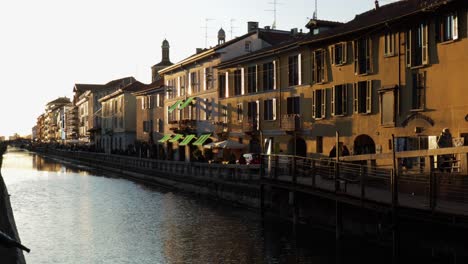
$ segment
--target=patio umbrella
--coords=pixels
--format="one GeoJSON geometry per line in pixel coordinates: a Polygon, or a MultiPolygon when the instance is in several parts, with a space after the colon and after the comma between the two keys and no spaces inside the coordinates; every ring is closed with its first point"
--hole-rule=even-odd
{"type": "Polygon", "coordinates": [[[216,142],[214,148],[229,149],[243,149],[247,147],[247,146],[238,142],[231,140],[223,140],[225,141],[216,142]]]}
{"type": "Polygon", "coordinates": [[[203,148],[210,149],[211,149],[215,148],[216,144],[215,142],[213,142],[203,145],[203,148]]]}

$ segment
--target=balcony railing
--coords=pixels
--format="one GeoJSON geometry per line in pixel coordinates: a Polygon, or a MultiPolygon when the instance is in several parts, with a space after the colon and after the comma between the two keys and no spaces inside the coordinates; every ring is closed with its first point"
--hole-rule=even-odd
{"type": "Polygon", "coordinates": [[[281,121],[282,121],[281,126],[282,130],[285,131],[297,131],[302,129],[302,120],[299,114],[285,114],[287,115],[283,115],[281,121]]]}
{"type": "Polygon", "coordinates": [[[168,122],[169,128],[171,130],[176,132],[179,131],[189,131],[196,130],[197,124],[197,120],[189,119],[185,119],[181,120],[173,120],[168,122]]]}

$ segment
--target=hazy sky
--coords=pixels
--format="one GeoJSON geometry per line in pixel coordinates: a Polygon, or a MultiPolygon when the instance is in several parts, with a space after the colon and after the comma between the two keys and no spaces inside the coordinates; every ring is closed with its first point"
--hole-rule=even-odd
{"type": "MultiPolygon", "coordinates": [[[[261,27],[273,24],[273,17],[271,0],[199,0],[195,1],[131,0],[20,0],[11,1],[5,0],[0,2],[0,92],[0,135],[9,136],[16,132],[22,135],[30,134],[38,116],[43,112],[46,103],[60,96],[72,97],[72,89],[75,83],[104,83],[121,77],[132,76],[145,83],[149,83],[151,76],[150,67],[161,60],[161,43],[165,37],[171,44],[170,56],[172,61],[176,62],[194,53],[196,47],[205,47],[205,18],[213,19],[208,22],[208,46],[215,46],[218,28],[223,27],[229,40],[232,20],[234,37],[246,34],[247,21],[258,21],[261,27]]],[[[313,14],[314,0],[279,0],[276,25],[278,29],[302,28],[306,32],[304,26],[313,14]]],[[[343,22],[351,20],[357,13],[361,13],[374,7],[374,0],[318,0],[318,18],[343,22]]],[[[392,1],[380,1],[381,5],[392,1]]]]}

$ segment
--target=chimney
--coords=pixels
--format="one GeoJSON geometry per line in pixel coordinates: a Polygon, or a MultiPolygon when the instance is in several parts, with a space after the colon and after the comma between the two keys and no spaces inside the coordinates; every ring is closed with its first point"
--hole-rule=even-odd
{"type": "Polygon", "coordinates": [[[271,29],[271,26],[265,26],[264,29],[268,31],[269,30],[271,29]]]}
{"type": "Polygon", "coordinates": [[[290,32],[291,35],[294,36],[298,34],[298,28],[292,28],[290,32]]]}
{"type": "Polygon", "coordinates": [[[196,54],[198,54],[202,52],[204,50],[201,48],[196,48],[196,54]]]}
{"type": "Polygon", "coordinates": [[[379,8],[379,4],[378,0],[375,0],[375,9],[377,10],[379,8]]]}
{"type": "Polygon", "coordinates": [[[248,29],[247,31],[249,32],[257,30],[259,26],[259,22],[257,22],[249,21],[248,24],[248,29]]]}

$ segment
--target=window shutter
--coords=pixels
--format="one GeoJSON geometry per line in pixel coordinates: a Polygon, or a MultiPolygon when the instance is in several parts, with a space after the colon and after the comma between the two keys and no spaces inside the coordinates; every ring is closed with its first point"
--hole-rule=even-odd
{"type": "Polygon", "coordinates": [[[312,55],[312,83],[316,83],[317,81],[317,77],[316,70],[317,68],[315,56],[315,52],[313,52],[312,55]]]}
{"type": "MultiPolygon", "coordinates": [[[[273,89],[276,90],[277,88],[277,73],[276,60],[274,60],[273,63],[273,89]]],[[[265,87],[265,84],[264,85],[265,87]]]]}
{"type": "Polygon", "coordinates": [[[160,102],[160,94],[157,94],[156,97],[156,107],[161,107],[160,102]]]}
{"type": "Polygon", "coordinates": [[[298,54],[298,85],[302,85],[302,63],[301,54],[298,54]]]}
{"type": "Polygon", "coordinates": [[[342,51],[343,53],[342,58],[340,63],[342,64],[346,64],[347,62],[347,42],[345,42],[341,44],[342,46],[342,51]]]}
{"type": "Polygon", "coordinates": [[[259,64],[255,65],[255,92],[258,92],[259,81],[258,80],[258,65],[259,64]]]}
{"type": "Polygon", "coordinates": [[[315,118],[316,118],[316,99],[315,101],[316,97],[316,91],[313,91],[312,94],[312,117],[315,118]]]}
{"type": "Polygon", "coordinates": [[[189,72],[188,75],[188,95],[191,95],[192,93],[192,73],[189,72]]]}
{"type": "Polygon", "coordinates": [[[335,108],[335,103],[336,95],[335,97],[336,90],[336,86],[334,86],[332,87],[331,100],[331,115],[334,116],[335,114],[336,109],[335,108]]]}
{"type": "Polygon", "coordinates": [[[428,50],[428,27],[426,23],[422,24],[422,45],[422,64],[427,64],[429,63],[428,50]]]}
{"type": "Polygon", "coordinates": [[[412,63],[412,55],[411,51],[412,43],[411,45],[412,39],[412,31],[410,30],[406,32],[405,43],[406,55],[405,53],[406,59],[406,61],[407,67],[411,67],[412,63]]]}
{"type": "Polygon", "coordinates": [[[277,116],[276,100],[276,98],[273,98],[272,101],[272,112],[273,120],[276,120],[277,116]]]}
{"type": "Polygon", "coordinates": [[[359,73],[358,60],[359,56],[358,51],[358,40],[354,40],[356,41],[353,41],[354,55],[354,67],[355,75],[358,75],[359,73]]]}
{"type": "Polygon", "coordinates": [[[258,131],[260,129],[259,118],[260,120],[259,116],[260,114],[259,110],[260,110],[259,100],[256,100],[256,115],[255,120],[256,118],[256,126],[258,131]]]}
{"type": "Polygon", "coordinates": [[[452,31],[453,40],[457,40],[458,38],[458,18],[457,14],[453,14],[453,23],[452,21],[453,25],[452,29],[453,33],[452,31]]]}
{"type": "Polygon", "coordinates": [[[345,83],[342,87],[342,111],[343,115],[346,115],[347,113],[347,101],[348,89],[348,85],[346,84],[345,83]]]}
{"type": "Polygon", "coordinates": [[[358,90],[358,85],[359,84],[355,83],[353,85],[353,111],[354,113],[358,113],[358,108],[359,104],[358,95],[359,95],[358,90]]]}
{"type": "Polygon", "coordinates": [[[148,96],[148,108],[151,109],[154,107],[153,103],[152,96],[148,96]]]}
{"type": "Polygon", "coordinates": [[[245,93],[245,75],[244,68],[241,68],[241,95],[244,95],[245,93]]]}
{"type": "Polygon", "coordinates": [[[326,114],[326,91],[328,90],[324,89],[322,91],[321,111],[322,111],[321,114],[321,118],[325,118],[326,114]]]}
{"type": "Polygon", "coordinates": [[[207,87],[207,78],[208,80],[207,75],[207,73],[206,68],[203,68],[203,79],[204,77],[203,82],[203,91],[206,91],[207,87]]]}
{"type": "Polygon", "coordinates": [[[335,61],[335,45],[332,45],[330,48],[331,64],[331,65],[335,65],[336,64],[335,61]]]}
{"type": "Polygon", "coordinates": [[[368,82],[367,80],[366,93],[366,113],[371,113],[372,111],[372,88],[373,82],[374,81],[370,80],[368,82]]]}
{"type": "Polygon", "coordinates": [[[141,109],[145,109],[144,104],[144,97],[141,97],[141,109]]]}
{"type": "Polygon", "coordinates": [[[179,77],[181,76],[177,77],[177,96],[180,97],[181,95],[181,77],[179,77]]]}
{"type": "Polygon", "coordinates": [[[321,52],[322,61],[321,62],[321,74],[322,78],[321,82],[323,82],[327,81],[326,70],[326,51],[327,50],[323,49],[319,52],[321,52]]]}
{"type": "Polygon", "coordinates": [[[225,75],[225,98],[229,98],[229,72],[226,72],[225,75]]]}
{"type": "Polygon", "coordinates": [[[371,37],[368,37],[366,41],[366,73],[370,73],[372,70],[372,41],[371,37]]]}

